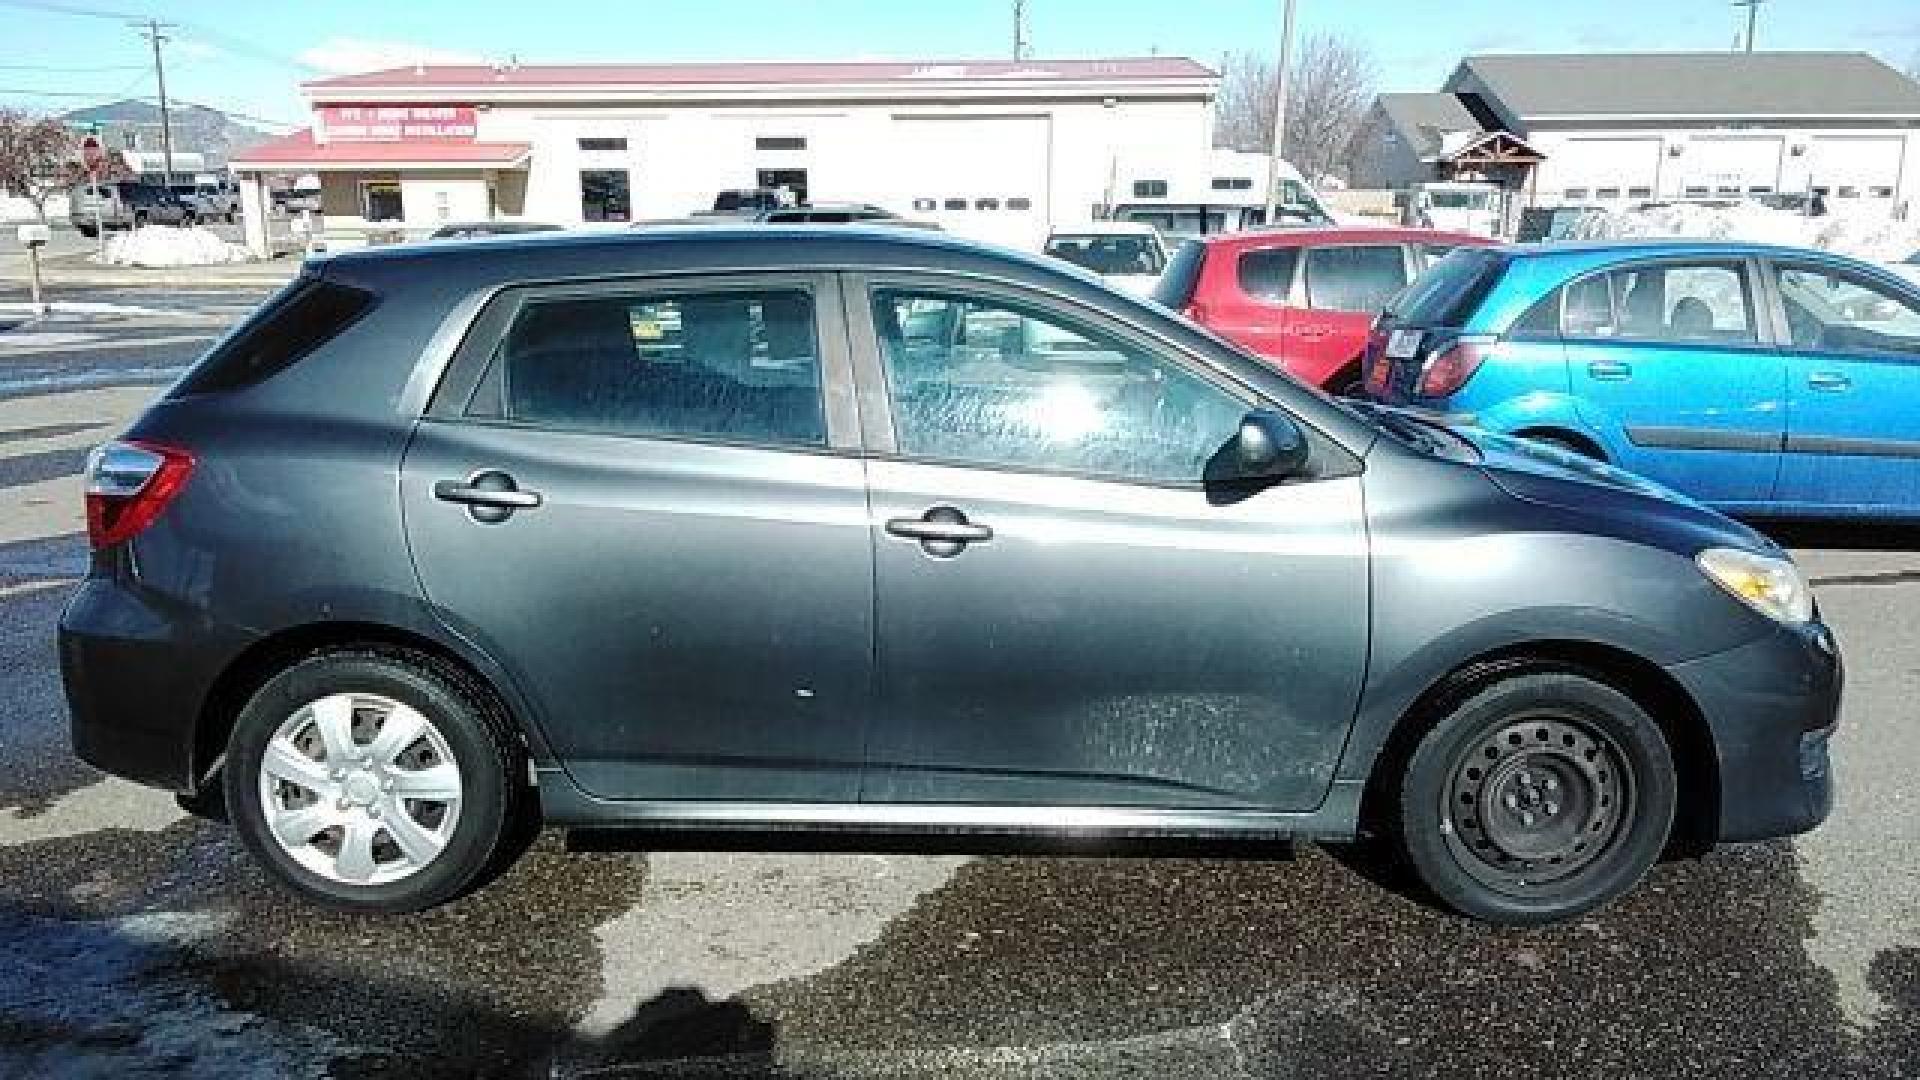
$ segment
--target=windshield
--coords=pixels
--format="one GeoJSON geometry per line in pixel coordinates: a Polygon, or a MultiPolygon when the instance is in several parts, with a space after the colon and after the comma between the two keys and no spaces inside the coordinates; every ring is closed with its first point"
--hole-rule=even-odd
{"type": "Polygon", "coordinates": [[[1144,235],[1079,234],[1055,234],[1047,243],[1045,253],[1103,275],[1158,275],[1164,269],[1165,260],[1156,238],[1144,235]]]}

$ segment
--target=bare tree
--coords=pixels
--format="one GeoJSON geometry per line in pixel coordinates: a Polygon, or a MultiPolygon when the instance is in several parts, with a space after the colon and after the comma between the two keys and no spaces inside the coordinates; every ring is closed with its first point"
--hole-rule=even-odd
{"type": "Polygon", "coordinates": [[[52,195],[84,179],[84,169],[80,162],[79,141],[66,125],[51,117],[38,117],[14,110],[0,109],[0,189],[21,195],[32,205],[40,222],[47,223],[45,204],[52,195]]]}
{"type": "MultiPolygon", "coordinates": [[[[1350,149],[1375,96],[1376,64],[1365,47],[1335,36],[1318,34],[1306,38],[1296,51],[1289,86],[1285,145],[1281,155],[1313,182],[1329,175],[1345,178],[1350,166],[1350,149]]],[[[1253,53],[1233,53],[1224,59],[1222,86],[1216,106],[1216,143],[1244,150],[1269,150],[1272,142],[1272,115],[1277,63],[1253,53]]]]}

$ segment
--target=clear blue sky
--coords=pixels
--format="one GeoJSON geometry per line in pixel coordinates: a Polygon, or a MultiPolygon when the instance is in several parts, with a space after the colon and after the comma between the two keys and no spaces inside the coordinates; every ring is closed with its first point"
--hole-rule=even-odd
{"type": "MultiPolygon", "coordinates": [[[[546,0],[150,0],[0,0],[0,68],[0,103],[52,110],[153,92],[147,45],[122,17],[156,17],[180,24],[168,46],[170,91],[179,98],[282,120],[301,120],[298,82],[341,69],[428,59],[501,59],[516,53],[523,62],[802,59],[972,59],[1005,57],[1011,46],[1011,0],[628,0],[610,3],[546,0]]],[[[1461,55],[1471,52],[1729,48],[1744,20],[1725,0],[1446,0],[1299,0],[1300,32],[1332,32],[1363,44],[1377,60],[1381,90],[1435,89],[1461,55]]],[[[1278,38],[1279,0],[1029,0],[1030,37],[1039,58],[1177,54],[1213,63],[1230,50],[1271,51],[1278,38]]],[[[1761,12],[1762,48],[1870,50],[1903,68],[1920,57],[1920,2],[1907,0],[1768,0],[1761,12]]]]}

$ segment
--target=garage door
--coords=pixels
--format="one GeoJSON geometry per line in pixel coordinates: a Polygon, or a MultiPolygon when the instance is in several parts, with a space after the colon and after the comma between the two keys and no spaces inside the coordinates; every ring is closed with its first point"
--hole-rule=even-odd
{"type": "Polygon", "coordinates": [[[1830,204],[1836,210],[1853,206],[1877,204],[1883,208],[1892,204],[1899,185],[1904,142],[1902,137],[1828,137],[1814,137],[1810,149],[1810,187],[1826,194],[1830,204]]]}
{"type": "Polygon", "coordinates": [[[1620,205],[1627,202],[1648,200],[1656,195],[1662,142],[1658,137],[1630,137],[1626,138],[1576,138],[1567,140],[1549,159],[1558,193],[1549,188],[1543,195],[1557,195],[1563,203],[1574,204],[1620,205]]]}
{"type": "Polygon", "coordinates": [[[935,221],[947,230],[963,236],[1032,250],[1040,247],[1048,232],[1050,120],[1047,116],[970,116],[893,118],[892,152],[899,168],[898,197],[914,216],[935,221]]]}
{"type": "Polygon", "coordinates": [[[1693,138],[1684,150],[1683,193],[1688,197],[1758,195],[1774,192],[1778,187],[1784,141],[1779,135],[1759,138],[1693,138]]]}

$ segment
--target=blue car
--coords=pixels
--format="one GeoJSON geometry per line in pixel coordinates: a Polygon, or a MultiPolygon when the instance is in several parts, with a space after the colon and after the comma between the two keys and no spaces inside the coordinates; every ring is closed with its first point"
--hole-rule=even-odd
{"type": "Polygon", "coordinates": [[[1366,393],[1376,401],[1443,414],[1450,421],[1549,442],[1634,472],[1726,512],[1763,517],[1920,518],[1920,288],[1874,265],[1825,253],[1732,242],[1610,242],[1457,250],[1407,288],[1375,325],[1366,365],[1366,393]]]}

